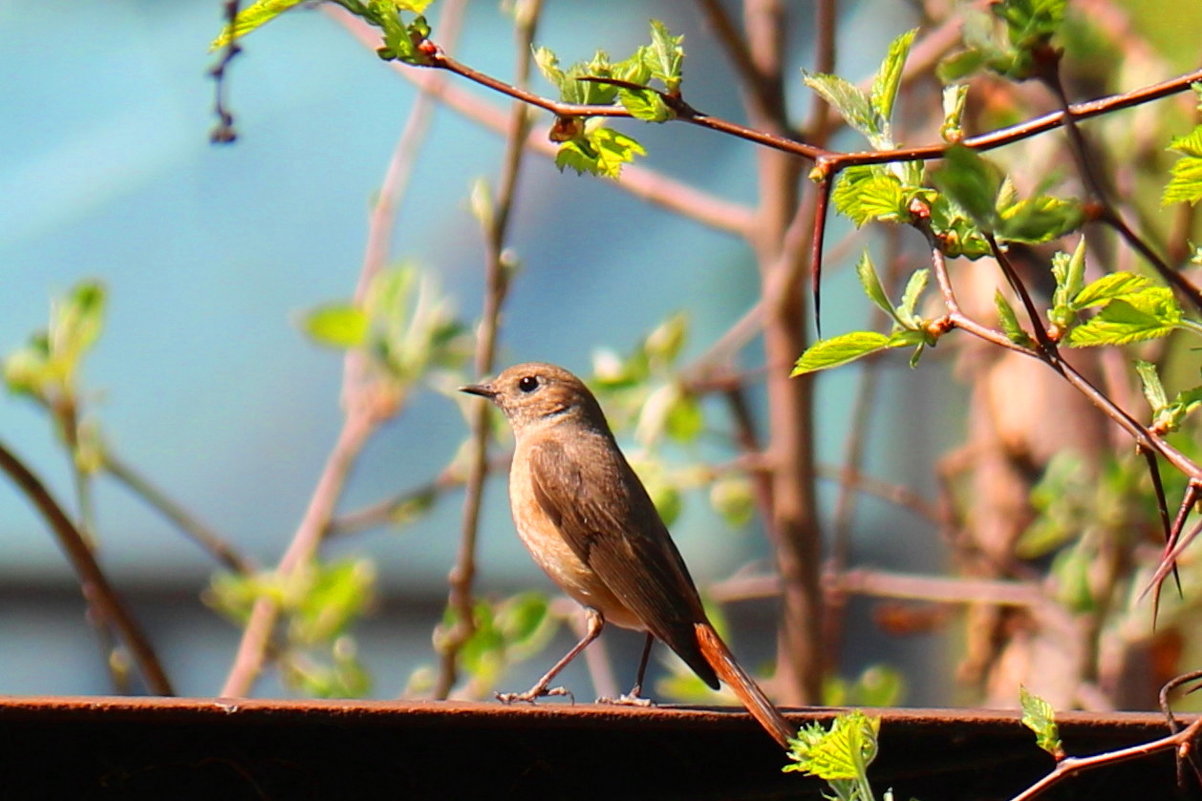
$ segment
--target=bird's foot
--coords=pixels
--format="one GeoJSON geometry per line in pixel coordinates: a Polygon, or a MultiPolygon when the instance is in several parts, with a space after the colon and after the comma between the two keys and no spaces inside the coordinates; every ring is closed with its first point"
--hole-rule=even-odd
{"type": "Polygon", "coordinates": [[[517,693],[494,693],[495,698],[502,703],[509,704],[516,702],[534,703],[538,698],[548,696],[566,696],[574,703],[574,696],[569,690],[562,686],[549,688],[536,686],[525,692],[517,693]]]}
{"type": "Polygon", "coordinates": [[[620,696],[616,698],[608,697],[601,697],[595,700],[599,704],[603,704],[623,706],[646,707],[650,707],[655,706],[653,699],[642,697],[637,690],[620,696]]]}

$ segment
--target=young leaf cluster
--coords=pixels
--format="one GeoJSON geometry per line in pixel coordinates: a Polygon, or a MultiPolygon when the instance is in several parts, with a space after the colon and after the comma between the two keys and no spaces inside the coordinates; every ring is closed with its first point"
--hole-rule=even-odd
{"type": "Polygon", "coordinates": [[[867,769],[877,755],[880,718],[869,717],[859,710],[836,715],[828,730],[816,722],[802,727],[792,741],[789,756],[793,762],[782,769],[787,772],[799,771],[825,780],[838,801],[874,801],[874,796],[867,778],[867,769]]]}
{"type": "Polygon", "coordinates": [[[891,42],[887,54],[873,80],[869,92],[836,75],[804,72],[803,81],[829,103],[851,127],[863,135],[876,151],[896,148],[892,133],[891,120],[905,62],[918,29],[913,29],[900,35],[891,42]]]}
{"type": "MultiPolygon", "coordinates": [[[[667,99],[679,97],[684,55],[683,36],[672,36],[662,21],[653,20],[650,24],[651,41],[624,60],[613,62],[605,51],[598,50],[591,59],[562,69],[554,52],[544,46],[535,49],[535,61],[545,79],[555,87],[564,103],[576,105],[621,105],[635,118],[650,122],[664,122],[674,118],[675,114],[667,99]],[[661,85],[663,90],[652,87],[653,80],[661,85]]],[[[614,178],[620,174],[621,167],[647,151],[633,138],[607,127],[600,118],[584,121],[578,119],[558,120],[551,137],[561,143],[555,164],[562,170],[570,167],[579,174],[589,173],[614,178]]]]}
{"type": "Polygon", "coordinates": [[[85,395],[80,385],[80,372],[84,361],[103,331],[107,292],[100,282],[85,279],[52,303],[48,328],[33,333],[27,343],[9,354],[1,363],[5,385],[9,393],[29,398],[49,411],[57,436],[67,446],[76,469],[83,475],[90,475],[100,470],[106,463],[106,447],[99,427],[94,421],[80,419],[85,395]]]}
{"type": "Polygon", "coordinates": [[[411,386],[433,369],[452,368],[462,364],[468,353],[465,328],[454,316],[449,301],[440,295],[432,281],[424,277],[412,264],[380,271],[373,279],[361,303],[337,302],[322,305],[304,314],[299,321],[302,328],[315,343],[338,349],[360,348],[367,354],[384,387],[398,403],[411,386]]]}
{"type": "Polygon", "coordinates": [[[893,326],[889,335],[873,331],[857,331],[818,341],[808,348],[797,361],[791,375],[796,376],[845,364],[875,353],[892,348],[914,347],[910,363],[915,366],[926,347],[936,344],[937,337],[929,323],[917,314],[916,307],[929,279],[929,271],[925,269],[916,270],[908,281],[899,304],[893,304],[885,291],[869,254],[865,251],[857,264],[857,274],[868,297],[893,320],[893,326]]]}
{"type": "Polygon", "coordinates": [[[25,346],[19,348],[5,358],[3,364],[4,378],[8,391],[27,396],[51,408],[65,402],[72,402],[77,395],[77,378],[83,360],[103,331],[106,294],[103,285],[94,281],[82,281],[53,303],[48,327],[33,334],[25,346]]]}
{"type": "Polygon", "coordinates": [[[678,363],[688,336],[688,318],[682,312],[671,316],[648,334],[625,357],[611,350],[598,351],[593,358],[594,376],[591,382],[603,404],[615,430],[633,429],[635,439],[642,447],[639,452],[631,454],[632,461],[665,522],[670,525],[683,508],[683,491],[708,485],[710,506],[734,529],[749,523],[754,513],[754,497],[749,479],[743,473],[714,471],[703,467],[681,471],[671,470],[658,455],[657,445],[664,440],[677,445],[690,446],[698,442],[707,428],[705,410],[698,394],[681,377],[678,363]]]}
{"type": "Polygon", "coordinates": [[[1149,427],[1152,431],[1162,434],[1178,431],[1189,414],[1197,410],[1202,403],[1202,387],[1195,387],[1179,392],[1170,400],[1164,388],[1154,364],[1141,360],[1136,360],[1135,367],[1141,382],[1144,394],[1152,410],[1152,422],[1149,427]]]}
{"type": "Polygon", "coordinates": [[[1084,239],[1071,257],[1063,253],[1054,254],[1052,262],[1052,274],[1056,281],[1053,303],[1048,315],[1053,327],[1048,333],[1073,347],[1092,347],[1108,345],[1124,345],[1164,337],[1179,329],[1200,333],[1202,328],[1196,321],[1188,319],[1170,289],[1156,284],[1145,276],[1122,271],[1108,274],[1084,285],[1084,239]],[[1079,323],[1081,313],[1096,308],[1096,313],[1079,323]]]}
{"type": "Polygon", "coordinates": [[[354,641],[348,631],[370,606],[374,595],[375,567],[370,560],[347,559],[327,563],[315,562],[285,578],[273,570],[244,575],[223,572],[215,575],[204,598],[210,606],[240,626],[245,625],[256,602],[261,598],[269,598],[277,605],[286,624],[282,652],[277,655],[285,681],[303,692],[324,697],[363,696],[370,688],[370,678],[355,655],[354,641]]]}
{"type": "MultiPolygon", "coordinates": [[[[986,236],[991,233],[999,242],[1039,243],[1049,241],[1077,228],[1084,217],[1079,203],[1039,193],[1029,198],[1019,198],[1012,184],[997,167],[966,147],[952,147],[945,156],[943,168],[930,175],[931,188],[923,162],[854,165],[843,170],[831,194],[835,208],[859,226],[869,221],[918,223],[928,226],[946,256],[978,258],[992,252],[986,236]]],[[[896,148],[890,124],[902,72],[915,32],[907,31],[892,42],[868,92],[835,75],[807,74],[804,81],[836,109],[848,124],[865,136],[876,150],[896,148]]],[[[944,121],[941,131],[946,141],[957,142],[962,136],[960,124],[967,98],[967,86],[949,86],[944,93],[944,121]]]]}
{"type": "MultiPolygon", "coordinates": [[[[478,598],[473,608],[473,633],[460,651],[461,665],[481,694],[491,691],[509,665],[525,660],[542,651],[558,629],[558,620],[551,614],[547,598],[543,593],[525,592],[494,603],[478,598]]],[[[441,625],[435,635],[435,648],[441,652],[443,633],[455,630],[456,610],[448,605],[441,625]]]]}
{"type": "Polygon", "coordinates": [[[1012,182],[997,166],[966,146],[953,146],[946,153],[942,167],[931,174],[931,180],[939,193],[930,204],[930,223],[932,232],[946,255],[976,258],[992,252],[986,236],[991,235],[998,243],[1013,242],[1036,244],[1051,241],[1079,228],[1084,220],[1084,213],[1079,201],[1038,193],[1028,198],[1020,198],[1012,182]]]}
{"type": "MultiPolygon", "coordinates": [[[[422,14],[433,0],[331,0],[381,31],[382,45],[376,52],[385,60],[398,60],[414,64],[427,64],[427,57],[420,47],[431,31],[422,14]]],[[[227,25],[211,44],[210,49],[215,50],[224,47],[302,3],[306,0],[256,0],[240,10],[231,29],[227,25]]]]}
{"type": "Polygon", "coordinates": [[[965,7],[964,36],[965,48],[943,60],[938,68],[938,76],[946,83],[957,81],[983,69],[1014,80],[1024,80],[1037,74],[1039,59],[1063,24],[1068,0],[1005,0],[989,4],[986,9],[965,7]]]}
{"type": "MultiPolygon", "coordinates": [[[[1195,204],[1202,199],[1202,125],[1198,125],[1190,133],[1173,139],[1168,149],[1181,155],[1171,168],[1171,177],[1162,194],[1162,205],[1185,202],[1195,204]]],[[[1195,93],[1202,100],[1202,84],[1195,83],[1192,87],[1195,93]]],[[[1202,109],[1202,101],[1197,108],[1202,109]]]]}

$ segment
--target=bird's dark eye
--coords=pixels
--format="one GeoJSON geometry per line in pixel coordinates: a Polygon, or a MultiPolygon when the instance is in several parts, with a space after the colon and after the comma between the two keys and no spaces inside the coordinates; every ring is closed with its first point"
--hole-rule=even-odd
{"type": "Polygon", "coordinates": [[[521,378],[518,382],[518,389],[524,393],[530,393],[536,390],[539,386],[539,381],[537,377],[529,375],[521,378]]]}

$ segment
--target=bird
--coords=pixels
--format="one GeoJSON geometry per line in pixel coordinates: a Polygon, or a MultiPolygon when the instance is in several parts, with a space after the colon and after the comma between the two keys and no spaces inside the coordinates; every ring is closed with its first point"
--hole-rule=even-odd
{"type": "Polygon", "coordinates": [[[500,409],[513,429],[515,445],[509,476],[509,499],[516,530],[535,561],[558,586],[585,609],[587,627],[582,639],[527,692],[496,694],[502,702],[531,701],[546,695],[569,695],[563,687],[550,687],[557,674],[600,635],[606,623],[647,633],[634,688],[619,701],[647,704],[640,694],[650,648],[656,638],[667,645],[712,689],[724,682],[772,738],[786,751],[796,731],[743,669],[707,617],[693,579],[647,491],[621,451],[595,396],[577,376],[553,364],[530,362],[507,367],[490,382],[461,386],[460,391],[488,399],[500,409]]]}

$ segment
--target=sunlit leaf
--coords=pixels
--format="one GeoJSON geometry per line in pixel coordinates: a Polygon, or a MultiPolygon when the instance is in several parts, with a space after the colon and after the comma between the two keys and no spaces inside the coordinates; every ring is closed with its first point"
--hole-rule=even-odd
{"type": "Polygon", "coordinates": [[[1075,347],[1089,347],[1105,345],[1121,345],[1166,336],[1172,332],[1181,321],[1181,311],[1170,289],[1162,287],[1149,287],[1141,291],[1111,301],[1095,316],[1070,332],[1069,344],[1075,347]]]}
{"type": "Polygon", "coordinates": [[[210,45],[210,51],[227,46],[232,39],[236,40],[273,19],[286,11],[303,3],[306,0],[257,0],[246,7],[240,9],[234,23],[232,33],[228,24],[210,45]]]}
{"type": "Polygon", "coordinates": [[[362,309],[350,304],[329,304],[317,308],[305,314],[301,321],[302,328],[315,342],[326,346],[343,349],[361,346],[366,340],[370,322],[368,316],[362,309]]]}
{"type": "Polygon", "coordinates": [[[684,57],[683,36],[672,36],[666,26],[658,20],[652,20],[650,24],[651,36],[651,46],[645,49],[644,59],[653,77],[662,81],[669,92],[675,91],[680,84],[684,57]]]}
{"type": "Polygon", "coordinates": [[[858,331],[819,341],[810,346],[798,360],[791,374],[796,376],[845,364],[888,348],[900,346],[889,336],[871,331],[858,331]]]}
{"type": "Polygon", "coordinates": [[[887,122],[892,118],[893,109],[905,64],[910,48],[917,33],[917,29],[912,29],[895,38],[891,43],[886,56],[873,80],[870,95],[870,101],[880,118],[887,122]]]}
{"type": "Polygon", "coordinates": [[[1143,291],[1151,285],[1150,280],[1143,276],[1126,272],[1118,272],[1105,275],[1084,287],[1074,295],[1070,295],[1072,308],[1082,309],[1098,305],[1136,293],[1143,291]]]}
{"type": "Polygon", "coordinates": [[[1054,709],[1046,700],[1028,691],[1025,686],[1020,686],[1020,703],[1023,712],[1022,723],[1035,733],[1038,746],[1058,759],[1063,758],[1064,754],[1056,722],[1054,709]]]}

